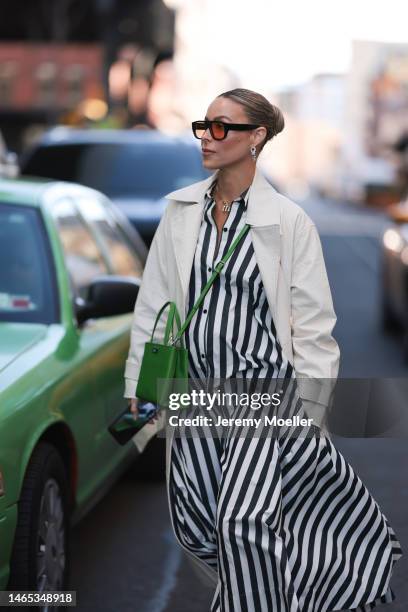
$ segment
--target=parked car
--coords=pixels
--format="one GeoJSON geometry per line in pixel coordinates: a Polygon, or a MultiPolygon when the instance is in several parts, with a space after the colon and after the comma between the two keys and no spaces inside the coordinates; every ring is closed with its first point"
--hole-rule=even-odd
{"type": "MultiPolygon", "coordinates": [[[[108,426],[126,407],[123,391],[123,373],[128,352],[132,314],[146,259],[147,249],[137,232],[106,197],[94,190],[77,185],[45,181],[0,180],[0,588],[43,591],[66,588],[69,564],[69,530],[101,497],[139,453],[133,442],[121,447],[108,432],[108,426]]],[[[159,445],[158,465],[164,475],[164,445],[159,445]]]]}
{"type": "Polygon", "coordinates": [[[385,331],[397,331],[402,332],[404,356],[408,361],[408,199],[396,205],[390,206],[387,210],[393,223],[385,229],[382,239],[383,246],[382,261],[382,281],[381,285],[382,311],[382,326],[385,331]]]}
{"type": "Polygon", "coordinates": [[[44,135],[42,139],[21,157],[21,174],[74,182],[97,189],[109,197],[124,213],[140,233],[149,247],[167,203],[164,196],[171,191],[203,179],[209,175],[208,171],[203,167],[199,145],[194,137],[168,136],[156,130],[143,129],[123,130],[85,130],[60,127],[53,129],[44,135]]]}

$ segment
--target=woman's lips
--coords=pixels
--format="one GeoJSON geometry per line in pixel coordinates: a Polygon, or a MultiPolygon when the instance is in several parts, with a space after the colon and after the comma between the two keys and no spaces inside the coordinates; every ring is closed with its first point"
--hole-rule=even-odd
{"type": "Polygon", "coordinates": [[[202,154],[205,155],[209,155],[214,153],[214,151],[210,151],[202,150],[202,154]]]}

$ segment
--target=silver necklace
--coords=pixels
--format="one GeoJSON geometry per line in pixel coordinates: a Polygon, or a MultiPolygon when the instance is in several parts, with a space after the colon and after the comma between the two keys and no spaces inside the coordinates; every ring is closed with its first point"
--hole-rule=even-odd
{"type": "Polygon", "coordinates": [[[232,202],[228,203],[230,202],[226,201],[220,192],[218,185],[218,182],[216,185],[216,190],[219,194],[221,198],[223,206],[222,209],[225,212],[231,212],[232,202]]]}

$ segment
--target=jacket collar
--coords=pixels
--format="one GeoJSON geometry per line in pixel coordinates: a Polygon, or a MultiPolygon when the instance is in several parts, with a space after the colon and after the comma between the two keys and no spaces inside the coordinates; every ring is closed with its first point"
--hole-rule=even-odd
{"type": "MultiPolygon", "coordinates": [[[[259,226],[280,225],[281,213],[281,196],[271,184],[266,179],[260,170],[256,167],[254,176],[247,195],[248,199],[247,206],[246,223],[255,227],[259,226]]],[[[201,181],[192,184],[186,187],[171,192],[164,197],[167,199],[174,200],[186,204],[204,206],[205,196],[208,190],[218,175],[219,170],[216,170],[213,174],[201,181]]]]}

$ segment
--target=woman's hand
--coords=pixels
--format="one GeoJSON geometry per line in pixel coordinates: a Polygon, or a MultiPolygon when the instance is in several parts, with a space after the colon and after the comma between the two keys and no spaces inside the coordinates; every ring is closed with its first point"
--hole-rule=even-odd
{"type": "MultiPolygon", "coordinates": [[[[135,397],[136,398],[130,398],[129,401],[128,408],[129,406],[130,411],[134,416],[135,421],[138,418],[139,414],[139,404],[140,402],[139,398],[135,397]]],[[[159,414],[158,412],[150,418],[148,422],[154,422],[154,421],[158,420],[159,414]]]]}
{"type": "Polygon", "coordinates": [[[139,413],[139,399],[135,397],[136,398],[133,398],[129,399],[128,408],[129,406],[130,412],[134,415],[135,421],[138,417],[139,413]]]}

